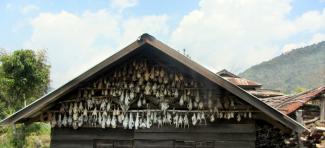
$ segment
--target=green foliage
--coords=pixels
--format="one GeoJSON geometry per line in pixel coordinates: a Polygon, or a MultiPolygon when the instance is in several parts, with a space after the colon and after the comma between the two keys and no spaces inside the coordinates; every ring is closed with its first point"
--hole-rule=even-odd
{"type": "MultiPolygon", "coordinates": [[[[2,108],[0,111],[0,118],[2,119],[10,115],[19,109],[30,103],[41,96],[45,94],[48,89],[50,81],[49,74],[50,76],[50,67],[46,61],[46,55],[44,51],[36,52],[32,50],[17,50],[12,53],[8,53],[4,52],[0,55],[0,107],[2,108]]],[[[23,124],[17,124],[15,128],[13,127],[0,127],[0,146],[7,147],[37,147],[38,144],[34,141],[39,141],[38,136],[41,135],[45,135],[45,137],[49,137],[50,129],[49,125],[45,125],[38,123],[34,123],[27,126],[23,124]]]]}
{"type": "Polygon", "coordinates": [[[0,97],[1,99],[0,106],[2,105],[7,107],[7,112],[1,112],[0,118],[7,116],[17,110],[23,107],[25,103],[30,103],[42,95],[47,91],[49,85],[50,79],[49,80],[50,66],[46,62],[45,52],[35,52],[32,50],[18,50],[11,53],[3,53],[0,57],[0,63],[1,61],[0,70],[0,97]]]}
{"type": "Polygon", "coordinates": [[[296,87],[298,88],[294,89],[294,92],[297,93],[301,93],[307,91],[307,89],[302,87],[296,87]]]}
{"type": "Polygon", "coordinates": [[[293,50],[289,53],[283,54],[273,59],[254,66],[248,69],[239,75],[248,79],[254,80],[264,85],[262,87],[281,90],[288,93],[293,93],[296,88],[300,87],[308,89],[314,88],[320,86],[325,85],[325,41],[309,46],[293,50]]]}

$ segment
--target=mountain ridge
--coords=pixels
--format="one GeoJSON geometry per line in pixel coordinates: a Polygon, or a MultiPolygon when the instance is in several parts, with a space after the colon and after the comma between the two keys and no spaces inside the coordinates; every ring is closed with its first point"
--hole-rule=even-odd
{"type": "Polygon", "coordinates": [[[249,68],[243,72],[239,74],[239,76],[256,81],[262,84],[264,88],[277,89],[289,93],[294,91],[298,88],[302,88],[309,89],[325,85],[325,40],[316,44],[311,45],[300,48],[294,49],[286,53],[280,55],[272,59],[253,66],[249,68]]]}

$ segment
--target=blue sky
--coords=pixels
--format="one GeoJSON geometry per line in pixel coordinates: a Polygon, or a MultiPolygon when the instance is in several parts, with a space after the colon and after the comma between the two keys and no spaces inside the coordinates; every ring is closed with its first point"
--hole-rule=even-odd
{"type": "Polygon", "coordinates": [[[160,1],[146,0],[69,0],[65,1],[61,0],[54,1],[46,0],[1,0],[0,5],[0,18],[1,22],[0,29],[0,47],[10,51],[18,49],[47,49],[49,62],[52,66],[51,71],[52,86],[56,88],[63,84],[130,43],[143,33],[147,32],[171,46],[177,49],[186,49],[193,59],[213,71],[217,71],[225,68],[237,73],[241,72],[251,66],[270,59],[292,49],[305,46],[325,40],[325,0],[164,0],[160,1]]]}

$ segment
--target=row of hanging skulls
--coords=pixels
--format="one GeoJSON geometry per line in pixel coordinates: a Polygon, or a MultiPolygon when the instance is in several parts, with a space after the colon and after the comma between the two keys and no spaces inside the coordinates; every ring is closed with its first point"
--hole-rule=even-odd
{"type": "Polygon", "coordinates": [[[61,105],[59,111],[49,113],[49,119],[53,127],[72,127],[76,129],[83,126],[88,126],[95,127],[99,126],[103,128],[116,128],[119,124],[126,129],[150,128],[155,124],[159,127],[166,125],[174,125],[176,128],[181,127],[189,127],[191,122],[193,126],[200,124],[206,124],[206,118],[208,117],[210,122],[214,122],[216,118],[222,118],[227,119],[236,118],[238,122],[243,118],[251,118],[252,114],[250,111],[242,112],[229,111],[230,108],[235,108],[235,100],[231,98],[221,100],[213,94],[213,89],[204,89],[202,84],[192,79],[186,77],[181,73],[159,66],[149,66],[146,59],[126,64],[121,69],[117,69],[110,74],[100,78],[92,84],[80,89],[75,99],[65,102],[60,102],[61,105]],[[153,109],[151,102],[153,97],[157,103],[157,109],[153,109]],[[220,111],[222,109],[229,110],[228,112],[220,111]],[[135,106],[136,110],[128,110],[135,106]]]}

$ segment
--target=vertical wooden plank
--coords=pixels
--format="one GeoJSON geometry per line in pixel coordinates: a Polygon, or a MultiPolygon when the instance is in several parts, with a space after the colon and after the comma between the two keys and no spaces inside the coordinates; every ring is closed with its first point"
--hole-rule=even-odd
{"type": "Polygon", "coordinates": [[[320,101],[320,120],[321,122],[325,122],[325,94],[323,94],[322,96],[321,94],[320,101]]]}

